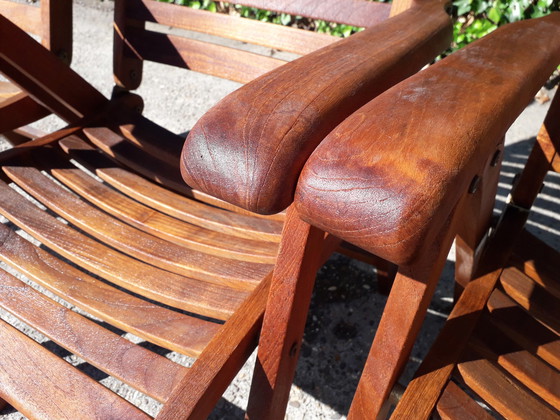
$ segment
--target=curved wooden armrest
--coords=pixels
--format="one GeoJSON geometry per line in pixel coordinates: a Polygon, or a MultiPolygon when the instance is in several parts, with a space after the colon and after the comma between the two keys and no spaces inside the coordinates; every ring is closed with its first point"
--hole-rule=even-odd
{"type": "Polygon", "coordinates": [[[0,72],[2,73],[25,91],[36,101],[52,112],[68,122],[75,121],[100,109],[109,102],[106,98],[53,54],[5,17],[0,14],[0,72]]]}
{"type": "Polygon", "coordinates": [[[297,188],[295,202],[304,220],[396,264],[407,264],[413,261],[421,247],[435,238],[461,197],[492,158],[503,135],[560,61],[560,12],[544,18],[508,25],[397,85],[363,107],[348,118],[333,131],[312,154],[304,168],[297,188]]]}
{"type": "Polygon", "coordinates": [[[206,114],[194,127],[187,138],[182,155],[182,174],[188,184],[243,208],[263,214],[272,214],[284,209],[292,202],[296,183],[302,167],[319,142],[339,123],[351,113],[383,91],[418,70],[449,44],[451,35],[451,23],[441,0],[429,0],[415,3],[412,8],[384,22],[294,61],[266,74],[229,95],[206,114]]]}

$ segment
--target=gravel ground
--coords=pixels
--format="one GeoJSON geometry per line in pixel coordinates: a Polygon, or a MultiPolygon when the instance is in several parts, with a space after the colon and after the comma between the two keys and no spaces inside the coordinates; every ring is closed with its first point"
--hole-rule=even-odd
{"type": "MultiPolygon", "coordinates": [[[[386,298],[376,293],[377,285],[373,268],[336,254],[320,271],[312,303],[295,382],[291,392],[287,415],[287,419],[342,419],[348,409],[386,298]]],[[[187,131],[202,114],[219,99],[239,86],[235,83],[147,62],[143,84],[138,92],[145,100],[144,115],[178,134],[187,131]]],[[[112,88],[111,51],[112,37],[112,2],[92,0],[75,0],[74,50],[72,67],[108,97],[112,88]]],[[[504,201],[515,170],[530,148],[530,143],[548,107],[534,101],[508,134],[503,174],[499,192],[499,206],[504,201]]],[[[420,339],[413,351],[410,365],[400,380],[406,383],[441,327],[451,307],[453,260],[451,254],[424,324],[420,339]]],[[[560,177],[550,177],[544,192],[544,199],[539,202],[531,226],[540,236],[559,247],[560,226],[558,222],[559,204],[551,197],[559,195],[560,177]]],[[[241,418],[245,407],[254,359],[254,354],[229,388],[212,415],[211,419],[226,419],[241,418]]],[[[108,386],[115,389],[150,413],[157,412],[158,404],[86,365],[84,369],[108,386]]],[[[61,122],[49,117],[38,124],[39,129],[48,130],[62,126],[61,122]]],[[[0,420],[22,419],[21,415],[8,409],[0,413],[0,420]]],[[[184,363],[190,363],[189,359],[176,355],[168,355],[184,363]]],[[[48,348],[55,347],[53,343],[39,337],[48,348]]],[[[83,363],[68,356],[69,360],[78,364],[83,363]]]]}

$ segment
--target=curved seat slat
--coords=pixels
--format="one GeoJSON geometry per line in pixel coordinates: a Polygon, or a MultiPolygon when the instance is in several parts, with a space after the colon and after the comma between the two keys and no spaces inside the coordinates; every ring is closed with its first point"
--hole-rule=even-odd
{"type": "Polygon", "coordinates": [[[0,319],[0,352],[2,356],[2,363],[0,367],[0,396],[18,410],[32,420],[73,420],[78,418],[99,419],[109,419],[146,420],[150,417],[103,386],[76,369],[52,353],[5,322],[0,319]]]}
{"type": "Polygon", "coordinates": [[[187,248],[218,256],[245,261],[272,264],[274,264],[278,246],[270,242],[259,241],[235,237],[213,231],[184,222],[145,206],[117,192],[113,189],[97,181],[80,170],[75,168],[57,169],[49,171],[53,176],[73,191],[115,217],[137,228],[160,238],[183,245],[187,248]]]}
{"type": "Polygon", "coordinates": [[[251,239],[260,239],[279,243],[282,223],[276,220],[267,220],[263,218],[256,218],[209,206],[184,196],[168,190],[130,171],[124,169],[106,157],[78,138],[71,136],[60,142],[62,148],[81,164],[93,171],[102,179],[116,189],[144,204],[181,220],[216,231],[251,239]]]}
{"type": "Polygon", "coordinates": [[[189,356],[197,356],[220,327],[218,324],[183,314],[133,296],[92,277],[71,266],[44,250],[37,247],[21,237],[7,227],[0,225],[0,260],[13,267],[46,289],[59,296],[63,296],[66,301],[88,312],[114,326],[151,342],[189,356]]]}
{"type": "Polygon", "coordinates": [[[104,243],[117,249],[126,254],[153,265],[181,275],[214,283],[226,285],[243,290],[251,290],[255,283],[271,270],[270,265],[250,263],[217,257],[200,252],[189,250],[179,245],[157,238],[118,221],[76,197],[40,173],[35,167],[3,167],[5,173],[20,186],[50,209],[104,243]]]}
{"type": "Polygon", "coordinates": [[[168,359],[131,342],[61,305],[47,298],[26,284],[0,269],[0,306],[19,319],[71,352],[103,371],[162,402],[166,400],[173,387],[184,375],[186,368],[172,362],[168,359]]]}
{"type": "Polygon", "coordinates": [[[17,193],[4,183],[0,181],[0,189],[3,199],[0,205],[0,213],[44,244],[84,268],[112,282],[141,295],[185,310],[220,319],[226,319],[242,301],[246,292],[181,276],[155,267],[124,255],[105,246],[78,232],[39,209],[28,200],[17,193]]]}

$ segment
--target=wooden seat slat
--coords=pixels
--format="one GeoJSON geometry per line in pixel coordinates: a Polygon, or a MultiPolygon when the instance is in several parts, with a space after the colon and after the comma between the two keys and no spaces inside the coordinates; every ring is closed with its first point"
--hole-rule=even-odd
{"type": "MultiPolygon", "coordinates": [[[[166,189],[131,172],[123,169],[107,158],[94,150],[79,139],[74,137],[64,139],[61,143],[62,148],[79,162],[92,170],[102,179],[113,187],[136,200],[160,211],[184,221],[213,230],[245,238],[258,239],[275,242],[279,242],[282,224],[279,220],[268,220],[264,218],[257,218],[224,210],[220,208],[213,208],[166,189]]],[[[196,195],[196,191],[190,190],[189,196],[193,196],[198,199],[204,198],[196,195]]],[[[93,136],[92,131],[86,130],[87,134],[93,136]]],[[[154,174],[144,174],[149,176],[154,174]]]]}
{"type": "Polygon", "coordinates": [[[149,416],[90,378],[5,322],[0,320],[0,352],[2,356],[2,363],[0,367],[0,396],[28,418],[40,420],[85,419],[149,419],[149,416]]]}
{"type": "Polygon", "coordinates": [[[59,215],[95,237],[102,242],[140,260],[175,273],[193,278],[244,290],[251,290],[258,281],[271,270],[271,265],[251,263],[223,258],[188,249],[179,245],[157,238],[118,221],[105,213],[84,202],[40,173],[35,167],[4,167],[4,172],[21,187],[59,215]]]}
{"type": "Polygon", "coordinates": [[[560,261],[556,250],[529,232],[524,231],[521,235],[514,250],[512,261],[516,266],[538,284],[544,288],[558,299],[560,299],[560,281],[558,274],[560,271],[560,261]],[[539,261],[538,266],[535,265],[535,261],[539,261]]]}
{"type": "Polygon", "coordinates": [[[175,385],[185,373],[185,368],[166,358],[137,345],[102,327],[82,316],[47,298],[20,280],[0,269],[0,306],[27,324],[63,347],[101,370],[156,399],[161,402],[165,401],[175,385]]]}
{"type": "Polygon", "coordinates": [[[0,81],[0,99],[5,99],[11,97],[16,94],[20,93],[21,91],[17,86],[12,84],[12,83],[4,81],[0,81]]]}
{"type": "Polygon", "coordinates": [[[447,384],[437,404],[437,411],[442,420],[470,420],[474,419],[483,420],[491,420],[494,418],[475,401],[453,382],[452,381],[447,384]]]}
{"type": "Polygon", "coordinates": [[[534,319],[511,299],[499,290],[495,290],[488,301],[488,309],[491,314],[491,321],[512,339],[523,347],[529,349],[535,354],[560,371],[560,337],[534,319]]]}
{"type": "Polygon", "coordinates": [[[172,242],[178,243],[190,249],[197,250],[210,254],[244,261],[274,264],[278,246],[270,242],[259,241],[235,237],[216,232],[181,221],[145,206],[123,195],[95,180],[79,169],[66,168],[64,169],[52,169],[51,172],[56,178],[81,196],[110,214],[135,227],[153,235],[172,242]]]}
{"type": "Polygon", "coordinates": [[[264,46],[279,50],[293,52],[299,54],[305,54],[335,42],[338,38],[324,34],[253,20],[217,13],[187,8],[177,5],[170,7],[154,1],[142,1],[138,0],[128,5],[127,14],[131,19],[158,23],[162,25],[194,31],[264,46]]]}
{"type": "Polygon", "coordinates": [[[457,366],[460,376],[464,383],[500,414],[509,419],[553,419],[557,417],[557,413],[544,402],[537,397],[512,378],[507,375],[499,368],[494,364],[487,360],[474,357],[474,359],[461,363],[457,366]]]}
{"type": "Polygon", "coordinates": [[[78,265],[116,284],[141,295],[178,308],[219,319],[226,319],[244,299],[246,292],[178,275],[155,267],[115,251],[76,231],[38,208],[4,183],[0,181],[0,189],[3,199],[0,205],[0,213],[22,229],[26,231],[38,240],[78,265]]]}
{"type": "Polygon", "coordinates": [[[134,44],[138,53],[142,59],[185,68],[242,83],[246,83],[286,63],[286,61],[275,58],[233,48],[192,39],[148,31],[137,33],[130,31],[128,37],[130,42],[134,44]]]}
{"type": "Polygon", "coordinates": [[[68,302],[118,328],[151,342],[180,353],[197,357],[219,328],[219,324],[183,314],[130,295],[88,275],[62,261],[51,254],[37,247],[21,237],[4,225],[0,225],[0,235],[2,246],[0,246],[0,260],[12,266],[40,285],[56,295],[61,296],[68,302]]]}
{"type": "Polygon", "coordinates": [[[478,353],[483,354],[486,358],[495,362],[521,383],[558,410],[560,410],[560,373],[555,369],[529,351],[516,344],[497,328],[492,328],[487,316],[483,317],[475,334],[471,339],[470,344],[475,347],[478,353]]]}
{"type": "Polygon", "coordinates": [[[506,268],[500,279],[502,286],[507,294],[521,306],[535,317],[557,333],[560,334],[560,308],[559,301],[536,283],[529,277],[516,268],[506,268]]]}

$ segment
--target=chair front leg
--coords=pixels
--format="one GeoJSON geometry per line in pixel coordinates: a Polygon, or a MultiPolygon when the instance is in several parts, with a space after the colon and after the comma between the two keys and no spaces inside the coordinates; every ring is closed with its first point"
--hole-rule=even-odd
{"type": "Polygon", "coordinates": [[[334,250],[340,241],[332,236],[325,237],[325,233],[301,220],[293,205],[288,211],[278,258],[268,298],[258,350],[258,354],[254,372],[246,418],[260,420],[283,419],[295,371],[317,270],[334,250]]]}

